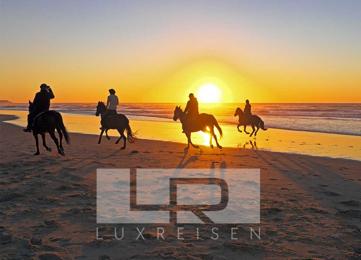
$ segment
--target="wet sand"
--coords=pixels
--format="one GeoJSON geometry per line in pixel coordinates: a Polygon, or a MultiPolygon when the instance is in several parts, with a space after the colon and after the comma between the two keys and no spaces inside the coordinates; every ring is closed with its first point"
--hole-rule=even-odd
{"type": "MultiPolygon", "coordinates": [[[[115,137],[110,141],[104,139],[102,145],[97,145],[97,136],[93,135],[71,133],[71,145],[64,145],[66,156],[58,156],[48,136],[48,143],[53,148],[53,152],[46,152],[42,147],[40,156],[32,156],[35,149],[32,134],[23,133],[21,127],[0,121],[0,142],[1,148],[0,171],[0,259],[30,259],[38,257],[42,259],[239,259],[319,258],[324,259],[360,259],[361,255],[361,177],[360,173],[361,165],[360,161],[263,151],[254,149],[235,148],[211,149],[203,146],[201,150],[191,149],[187,155],[183,150],[185,144],[139,139],[133,144],[129,144],[126,150],[120,150],[120,145],[114,145],[115,137]],[[95,239],[96,219],[96,197],[95,174],[97,168],[132,168],[142,168],[261,168],[261,223],[252,225],[238,225],[240,238],[236,240],[229,239],[229,231],[226,226],[221,229],[223,237],[217,240],[206,239],[197,241],[192,226],[188,226],[184,233],[187,238],[183,241],[177,240],[174,228],[168,227],[169,237],[164,241],[159,241],[155,238],[154,227],[150,225],[145,232],[146,241],[136,241],[130,237],[122,242],[110,238],[99,241],[95,239]],[[261,240],[248,238],[248,227],[261,228],[261,240]]],[[[201,227],[201,234],[206,233],[209,227],[205,225],[201,227]]],[[[1,121],[13,118],[1,115],[1,121]]]]}
{"type": "MultiPolygon", "coordinates": [[[[276,152],[282,152],[322,156],[337,158],[353,159],[361,161],[361,136],[356,136],[335,134],[300,131],[277,129],[269,129],[266,131],[259,130],[258,137],[250,137],[244,133],[239,133],[236,128],[236,125],[226,124],[220,124],[223,131],[223,138],[219,141],[223,147],[254,149],[276,152]]],[[[139,117],[130,118],[131,128],[139,138],[143,139],[165,141],[183,143],[187,141],[183,133],[181,135],[181,126],[180,122],[173,122],[172,120],[155,118],[150,122],[151,117],[141,121],[139,117]]],[[[72,132],[99,135],[100,118],[92,115],[84,115],[62,113],[67,129],[72,132]]],[[[0,114],[8,114],[15,115],[19,118],[8,122],[24,127],[26,126],[27,112],[23,111],[5,110],[0,110],[0,114]]],[[[209,146],[209,135],[200,132],[192,134],[193,143],[209,146]]],[[[111,129],[110,135],[118,135],[117,131],[111,129]]],[[[248,125],[248,131],[252,130],[248,125]]],[[[219,135],[216,130],[217,137],[219,135]]]]}

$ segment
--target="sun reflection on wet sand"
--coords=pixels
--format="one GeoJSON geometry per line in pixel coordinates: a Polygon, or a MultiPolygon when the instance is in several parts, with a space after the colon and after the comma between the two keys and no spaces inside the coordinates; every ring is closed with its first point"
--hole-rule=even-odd
{"type": "MultiPolygon", "coordinates": [[[[232,147],[242,149],[256,149],[280,152],[297,153],[319,156],[323,156],[354,159],[361,160],[361,137],[357,136],[353,136],[332,134],[298,131],[293,131],[277,129],[269,129],[265,131],[260,130],[256,138],[250,137],[244,133],[239,133],[234,125],[221,124],[223,132],[223,138],[219,139],[219,133],[215,130],[220,143],[223,147],[232,147]]],[[[138,138],[186,143],[186,138],[182,131],[180,122],[166,121],[152,121],[134,120],[130,118],[131,124],[131,128],[138,138]]],[[[70,114],[62,113],[66,127],[71,132],[91,134],[99,134],[100,118],[95,116],[70,114]]],[[[8,122],[21,126],[26,126],[27,111],[1,110],[1,114],[17,115],[20,118],[8,122]]],[[[192,133],[192,143],[209,146],[209,133],[192,133]]],[[[114,130],[109,131],[111,136],[116,136],[119,134],[114,130]]],[[[93,143],[97,143],[97,138],[95,138],[93,143]]],[[[214,139],[213,144],[215,145],[214,139]]]]}

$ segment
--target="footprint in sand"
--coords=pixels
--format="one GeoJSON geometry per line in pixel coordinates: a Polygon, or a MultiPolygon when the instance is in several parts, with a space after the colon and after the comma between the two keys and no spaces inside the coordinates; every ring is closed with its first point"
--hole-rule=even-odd
{"type": "Polygon", "coordinates": [[[335,196],[339,196],[341,195],[337,193],[332,191],[326,191],[322,193],[326,194],[324,195],[335,197],[335,196]]]}
{"type": "Polygon", "coordinates": [[[352,218],[361,219],[361,210],[349,209],[351,210],[338,210],[338,213],[336,214],[350,218],[352,218]]]}
{"type": "Polygon", "coordinates": [[[339,202],[342,204],[346,206],[353,207],[360,207],[361,205],[361,203],[359,201],[353,200],[347,200],[349,201],[345,201],[339,202]]]}

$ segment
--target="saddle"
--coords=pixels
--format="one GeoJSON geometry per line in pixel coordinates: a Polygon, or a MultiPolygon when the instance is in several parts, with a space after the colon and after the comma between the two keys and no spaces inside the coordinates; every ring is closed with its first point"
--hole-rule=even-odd
{"type": "Polygon", "coordinates": [[[184,124],[184,128],[190,129],[192,130],[197,124],[197,120],[199,116],[200,115],[191,115],[187,114],[185,119],[186,119],[184,124]]]}
{"type": "Polygon", "coordinates": [[[252,114],[244,114],[244,123],[246,124],[250,124],[251,122],[252,114]]]}

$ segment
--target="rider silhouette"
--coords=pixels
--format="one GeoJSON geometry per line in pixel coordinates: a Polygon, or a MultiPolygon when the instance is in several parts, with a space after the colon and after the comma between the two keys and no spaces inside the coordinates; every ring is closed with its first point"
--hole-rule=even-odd
{"type": "MultiPolygon", "coordinates": [[[[189,99],[187,103],[186,107],[184,111],[186,114],[186,122],[188,123],[184,124],[188,126],[190,125],[192,121],[194,121],[199,115],[198,103],[197,98],[195,98],[193,93],[190,93],[189,95],[189,99]]],[[[184,128],[183,131],[184,133],[184,128]]]]}
{"type": "Polygon", "coordinates": [[[193,93],[190,93],[189,96],[189,101],[187,103],[186,107],[184,111],[189,119],[193,119],[199,115],[198,104],[197,98],[195,98],[193,93]]]}
{"type": "MultiPolygon", "coordinates": [[[[113,89],[109,89],[109,92],[110,94],[107,99],[107,103],[106,107],[107,109],[105,114],[104,117],[111,115],[116,115],[117,113],[117,107],[119,103],[118,97],[114,94],[117,92],[113,89]]],[[[99,128],[102,130],[102,127],[99,128]]],[[[103,122],[103,120],[100,121],[103,122]]]]}
{"type": "Polygon", "coordinates": [[[247,120],[248,120],[250,119],[252,114],[251,111],[251,106],[249,101],[247,98],[246,103],[244,109],[244,113],[247,120]]]}
{"type": "Polygon", "coordinates": [[[109,92],[110,94],[107,99],[107,115],[115,115],[117,114],[116,110],[119,103],[118,97],[114,94],[116,93],[114,89],[109,89],[109,92]]]}
{"type": "Polygon", "coordinates": [[[55,97],[51,88],[47,84],[43,83],[40,87],[40,92],[36,93],[35,97],[33,101],[33,108],[30,112],[28,116],[28,124],[26,128],[23,130],[26,132],[31,132],[33,123],[35,117],[42,112],[49,111],[50,105],[50,100],[54,98],[55,97]]]}

